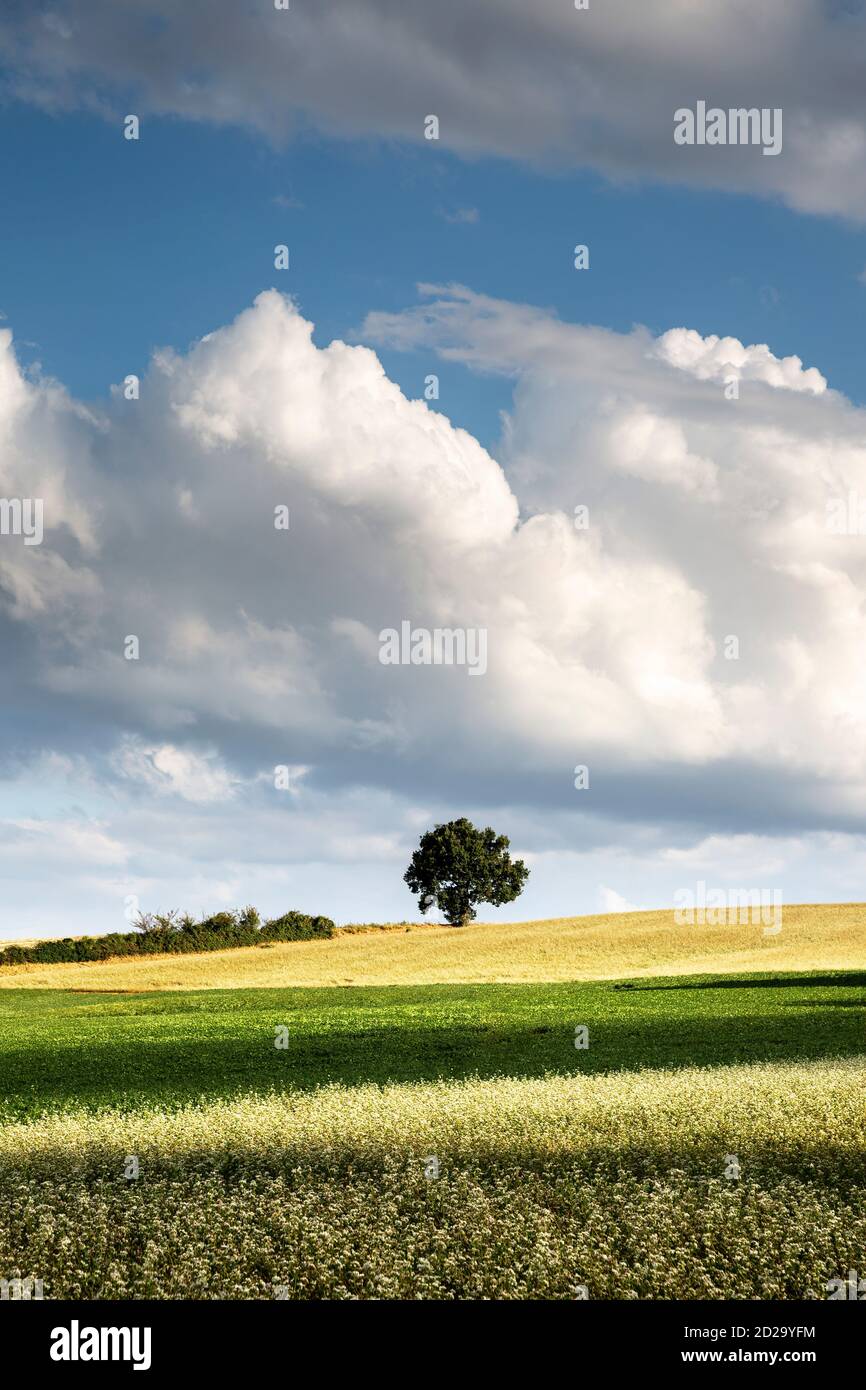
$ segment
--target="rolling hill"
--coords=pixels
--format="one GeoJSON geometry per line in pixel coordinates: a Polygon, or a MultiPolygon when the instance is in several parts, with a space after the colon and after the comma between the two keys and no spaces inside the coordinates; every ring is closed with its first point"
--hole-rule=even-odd
{"type": "Polygon", "coordinates": [[[333,940],[271,944],[198,955],[128,958],[100,963],[7,966],[0,969],[0,988],[71,988],[146,991],[293,986],[322,986],[451,983],[507,983],[604,979],[711,972],[841,970],[866,968],[866,904],[786,906],[779,936],[764,936],[759,924],[677,925],[672,910],[580,917],[516,923],[473,923],[461,929],[423,924],[387,929],[341,929],[333,940]]]}

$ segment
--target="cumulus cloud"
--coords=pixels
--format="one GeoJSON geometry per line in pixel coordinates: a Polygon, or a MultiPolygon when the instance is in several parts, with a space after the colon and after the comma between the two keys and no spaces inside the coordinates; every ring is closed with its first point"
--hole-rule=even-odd
{"type": "MultiPolygon", "coordinates": [[[[732,833],[802,844],[805,836],[862,834],[866,821],[865,534],[827,526],[829,504],[850,501],[866,466],[866,417],[795,358],[677,328],[656,338],[567,324],[540,310],[480,296],[465,288],[428,288],[423,303],[400,314],[371,314],[362,333],[369,342],[425,352],[514,379],[514,402],[496,455],[389,380],[371,347],[335,342],[320,349],[295,305],[273,291],[184,353],[157,352],[134,403],[117,392],[101,410],[84,410],[56,383],[22,376],[8,332],[0,335],[0,398],[6,493],[46,494],[44,543],[0,536],[0,637],[10,657],[0,676],[16,739],[5,743],[3,773],[26,805],[28,769],[48,766],[58,785],[51,810],[34,805],[7,817],[5,855],[56,832],[61,862],[80,844],[111,901],[172,886],[206,907],[234,884],[281,898],[307,884],[311,864],[343,864],[344,888],[385,867],[394,878],[418,827],[455,813],[507,822],[516,848],[536,856],[629,845],[636,864],[651,851],[671,880],[698,866],[662,854],[704,842],[717,863],[732,833]],[[386,666],[379,661],[379,633],[407,621],[417,627],[487,631],[488,672],[474,681],[458,666],[386,666]],[[590,788],[574,789],[577,764],[590,767],[590,788]],[[740,386],[737,400],[725,394],[730,367],[740,386]],[[280,791],[276,767],[299,774],[280,791]]],[[[633,900],[648,900],[613,861],[603,879],[633,900]]]]}
{"type": "MultiPolygon", "coordinates": [[[[364,327],[367,337],[382,344],[431,351],[474,368],[516,377],[515,406],[504,433],[500,458],[525,510],[534,513],[515,539],[518,550],[536,525],[545,536],[542,571],[559,627],[552,649],[572,691],[572,723],[604,739],[580,673],[611,674],[614,688],[603,708],[629,744],[632,764],[658,757],[717,766],[729,759],[802,777],[800,793],[813,809],[831,804],[823,779],[832,778],[846,814],[862,799],[866,726],[857,712],[865,692],[859,654],[863,638],[864,537],[827,525],[831,509],[857,492],[866,459],[866,416],[829,388],[821,373],[793,358],[778,360],[765,344],[749,346],[676,328],[655,339],[639,328],[628,336],[561,322],[545,312],[480,296],[459,287],[425,286],[426,303],[397,315],[371,314],[364,327]],[[549,533],[578,506],[589,507],[590,525],[564,569],[581,577],[571,592],[552,581],[555,551],[549,533]],[[725,659],[725,638],[737,637],[739,658],[725,659]],[[733,368],[739,398],[729,398],[723,386],[733,368]]],[[[742,771],[743,796],[753,796],[754,785],[742,771]]]]}
{"type": "Polygon", "coordinates": [[[54,10],[8,6],[0,20],[0,53],[6,94],[54,110],[77,104],[116,120],[132,110],[249,127],[277,141],[313,126],[331,135],[423,141],[425,116],[438,115],[442,146],[470,158],[486,154],[551,166],[590,167],[618,180],[657,179],[781,198],[801,210],[866,217],[866,127],[861,96],[864,17],[859,10],[818,0],[764,0],[759,6],[733,0],[595,4],[580,12],[559,0],[445,0],[434,6],[418,0],[358,0],[349,8],[335,0],[283,10],[225,0],[127,0],[68,0],[54,10]],[[673,143],[674,111],[702,100],[710,107],[782,110],[783,148],[768,159],[757,145],[684,146],[673,143]]]}
{"type": "Polygon", "coordinates": [[[703,337],[695,331],[680,328],[670,330],[660,336],[653,348],[659,358],[684,371],[692,373],[701,380],[728,381],[760,381],[792,390],[821,394],[827,389],[827,381],[816,368],[803,369],[802,361],[794,355],[781,359],[775,357],[766,344],[746,346],[734,338],[714,335],[703,337]]]}

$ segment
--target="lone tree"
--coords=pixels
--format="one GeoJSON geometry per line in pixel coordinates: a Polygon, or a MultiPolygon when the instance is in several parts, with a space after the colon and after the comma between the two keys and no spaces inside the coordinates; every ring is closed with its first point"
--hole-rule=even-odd
{"type": "Polygon", "coordinates": [[[473,905],[483,901],[498,906],[517,899],[530,873],[522,860],[512,860],[508,852],[510,841],[506,836],[497,836],[490,826],[480,831],[465,817],[437,826],[423,835],[403,879],[414,894],[419,894],[419,910],[425,914],[435,901],[450,925],[462,926],[477,916],[473,905]]]}

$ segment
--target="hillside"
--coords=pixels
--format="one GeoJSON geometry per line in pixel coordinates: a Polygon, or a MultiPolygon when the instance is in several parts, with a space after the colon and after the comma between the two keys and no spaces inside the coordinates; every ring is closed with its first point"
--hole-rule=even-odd
{"type": "Polygon", "coordinates": [[[460,929],[422,924],[390,930],[342,931],[332,940],[265,945],[200,955],[133,958],[101,963],[11,966],[0,969],[0,988],[47,988],[144,991],[297,986],[549,982],[683,974],[866,969],[866,904],[786,906],[780,935],[765,938],[759,925],[678,926],[671,910],[568,918],[507,924],[475,923],[460,929]]]}

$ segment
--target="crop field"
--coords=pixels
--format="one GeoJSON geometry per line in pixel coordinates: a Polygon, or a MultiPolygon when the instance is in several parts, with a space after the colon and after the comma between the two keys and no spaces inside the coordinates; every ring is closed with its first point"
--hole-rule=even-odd
{"type": "Polygon", "coordinates": [[[0,969],[0,988],[112,989],[138,991],[257,987],[573,981],[681,974],[866,969],[866,905],[791,905],[784,908],[784,930],[776,936],[766,936],[759,925],[740,923],[679,925],[672,910],[498,924],[474,922],[458,930],[443,925],[405,924],[389,929],[342,929],[335,939],[263,945],[200,955],[130,958],[102,963],[9,965],[0,969]]]}
{"type": "Polygon", "coordinates": [[[652,922],[589,918],[592,939],[624,929],[627,937],[599,953],[596,979],[543,978],[545,950],[578,951],[580,929],[572,922],[346,934],[334,940],[171,960],[117,961],[126,985],[104,983],[113,963],[9,969],[0,1000],[0,1270],[43,1279],[46,1298],[736,1298],[825,1298],[827,1280],[863,1265],[866,1234],[866,972],[856,953],[863,908],[804,908],[787,944],[770,937],[763,968],[734,969],[733,928],[719,929],[717,968],[683,973],[671,939],[670,914],[657,914],[657,955],[675,967],[649,975],[640,960],[652,922]],[[414,939],[424,947],[407,968],[420,973],[430,941],[459,941],[460,969],[480,973],[477,979],[333,983],[334,959],[360,946],[374,974],[414,939]],[[510,933],[537,946],[524,960],[534,978],[494,981],[482,972],[517,967],[510,933]],[[255,975],[256,962],[303,957],[281,984],[255,975]],[[197,988],[178,986],[188,965],[213,976],[197,988]],[[175,972],[172,987],[154,987],[153,973],[164,966],[175,972]],[[318,983],[306,973],[316,953],[323,964],[318,983]],[[626,953],[632,973],[607,976],[626,953]],[[248,977],[227,988],[228,967],[248,977]],[[823,964],[796,968],[806,951],[823,964]]]}
{"type": "Polygon", "coordinates": [[[373,1297],[575,1297],[581,1285],[594,1297],[819,1297],[827,1279],[861,1261],[866,1222],[862,1063],[755,1064],[722,1068],[355,1087],[200,1105],[189,1109],[67,1114],[5,1128],[0,1139],[0,1245],[21,1253],[22,1272],[43,1272],[49,1296],[112,1297],[373,1297]],[[742,1166],[739,1179],[725,1178],[727,1157],[736,1152],[742,1166]],[[123,1177],[127,1156],[137,1155],[141,1173],[135,1181],[123,1177]]]}
{"type": "Polygon", "coordinates": [[[221,991],[139,995],[83,995],[46,991],[7,992],[0,999],[0,1055],[5,1075],[0,1117],[17,1120],[77,1107],[178,1106],[199,1100],[308,1089],[330,1084],[422,1082],[469,1078],[571,1076],[642,1069],[850,1057],[863,1051],[866,972],[833,975],[677,978],[615,984],[391,987],[221,991]],[[576,1048],[575,1028],[588,1029],[588,1048],[576,1048]],[[288,1030],[283,1049],[275,1046],[278,1027],[288,1030]]]}

